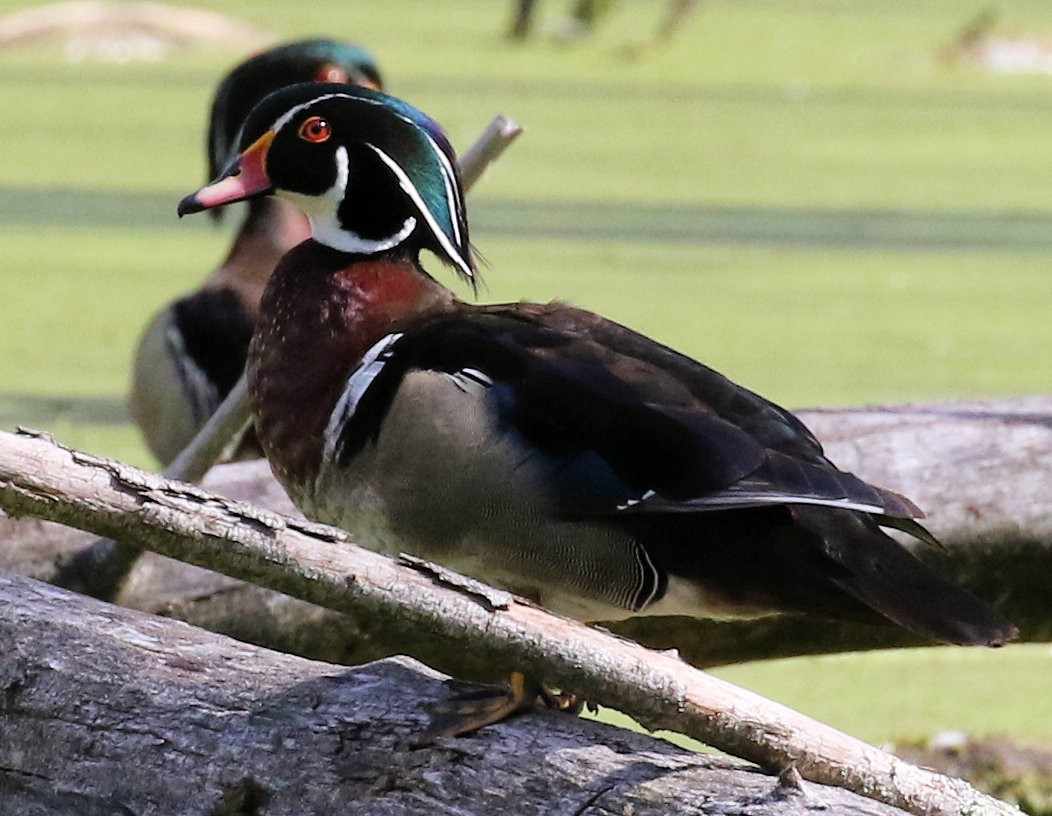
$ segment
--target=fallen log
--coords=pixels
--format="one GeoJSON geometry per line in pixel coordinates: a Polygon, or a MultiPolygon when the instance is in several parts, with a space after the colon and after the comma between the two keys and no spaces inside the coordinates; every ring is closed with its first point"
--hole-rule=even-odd
{"type": "Polygon", "coordinates": [[[100,816],[112,814],[359,814],[529,816],[536,814],[749,814],[753,816],[779,816],[819,809],[829,816],[902,816],[904,812],[838,789],[769,774],[729,758],[689,753],[659,740],[555,712],[537,712],[485,730],[470,738],[422,746],[412,745],[428,718],[420,703],[446,694],[439,676],[409,658],[395,658],[353,669],[306,660],[247,645],[179,623],[115,607],[23,578],[0,575],[0,799],[4,816],[100,816]]]}

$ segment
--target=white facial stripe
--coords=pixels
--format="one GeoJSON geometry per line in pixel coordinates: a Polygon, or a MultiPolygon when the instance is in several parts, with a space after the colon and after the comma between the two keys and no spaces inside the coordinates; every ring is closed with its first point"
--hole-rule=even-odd
{"type": "Polygon", "coordinates": [[[437,223],[416,188],[398,163],[379,148],[370,143],[366,143],[394,173],[398,179],[400,187],[407,193],[431,229],[432,233],[436,236],[448,255],[465,275],[470,279],[474,277],[472,270],[460,253],[459,249],[450,243],[449,238],[437,223]]]}
{"type": "Polygon", "coordinates": [[[308,195],[281,189],[275,190],[275,195],[291,202],[311,220],[312,226],[323,217],[327,215],[331,218],[333,212],[338,208],[346,193],[349,176],[349,159],[347,149],[343,146],[339,146],[336,150],[334,155],[336,167],[336,179],[330,188],[319,195],[308,195]]]}
{"type": "Polygon", "coordinates": [[[449,204],[449,216],[455,235],[455,239],[459,246],[462,241],[457,215],[457,208],[463,209],[454,183],[455,173],[446,155],[429,135],[426,133],[429,144],[439,161],[443,171],[443,180],[446,190],[446,199],[449,204]]]}
{"type": "MultiPolygon", "coordinates": [[[[398,233],[386,239],[371,241],[339,228],[336,223],[323,223],[312,213],[313,207],[304,207],[304,196],[285,196],[305,211],[311,221],[313,238],[317,241],[342,251],[368,253],[390,249],[408,237],[416,226],[416,219],[411,217],[406,220],[398,233]]],[[[438,225],[415,187],[402,169],[391,157],[375,146],[367,143],[395,173],[403,190],[408,194],[453,262],[469,280],[475,277],[470,265],[438,225]]],[[[407,116],[388,108],[390,112],[411,126],[422,130],[441,166],[452,227],[457,245],[463,241],[457,216],[457,208],[463,208],[463,203],[454,182],[455,172],[447,157],[428,132],[407,116]]],[[[320,95],[287,111],[274,122],[271,130],[278,132],[301,111],[328,99],[345,98],[387,108],[382,101],[345,93],[335,92],[320,95]]],[[[343,177],[343,187],[345,195],[347,179],[345,170],[343,177]]]]}
{"type": "Polygon", "coordinates": [[[280,131],[293,118],[301,111],[317,103],[332,98],[350,96],[346,94],[337,94],[331,93],[322,95],[293,107],[280,116],[273,124],[271,128],[275,133],[280,131]]]}
{"type": "MultiPolygon", "coordinates": [[[[301,111],[317,103],[334,98],[346,98],[382,107],[386,107],[382,101],[345,93],[335,92],[320,95],[304,103],[299,104],[280,116],[273,124],[271,129],[276,132],[282,128],[301,111]]],[[[391,110],[397,117],[417,128],[421,127],[407,117],[395,111],[391,110]]]]}
{"type": "Polygon", "coordinates": [[[402,242],[411,234],[417,223],[414,217],[406,219],[399,231],[392,235],[381,239],[366,239],[340,225],[334,216],[347,193],[349,177],[349,159],[346,147],[340,145],[335,152],[336,179],[332,187],[320,196],[310,196],[279,190],[276,195],[291,202],[306,214],[311,225],[312,237],[318,242],[344,252],[371,254],[390,249],[402,242]]]}
{"type": "Polygon", "coordinates": [[[347,190],[349,174],[349,159],[346,147],[341,145],[336,150],[335,155],[337,174],[333,187],[328,190],[325,195],[338,206],[343,200],[346,194],[347,190]]]}

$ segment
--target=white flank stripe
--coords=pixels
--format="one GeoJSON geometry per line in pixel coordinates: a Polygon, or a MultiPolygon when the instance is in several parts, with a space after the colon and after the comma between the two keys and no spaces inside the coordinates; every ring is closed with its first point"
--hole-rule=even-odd
{"type": "Polygon", "coordinates": [[[648,490],[638,498],[629,499],[623,504],[617,506],[617,510],[626,510],[636,506],[654,497],[657,494],[652,490],[648,490]]]}
{"type": "Polygon", "coordinates": [[[636,559],[642,573],[649,576],[653,585],[652,589],[645,599],[642,600],[633,611],[642,611],[652,603],[658,591],[660,584],[658,571],[649,555],[643,547],[637,545],[635,549],[636,559]]]}
{"type": "Polygon", "coordinates": [[[174,324],[170,324],[164,334],[168,353],[179,377],[184,395],[190,403],[194,419],[203,424],[214,413],[220,402],[218,390],[207,374],[196,362],[187,351],[183,335],[174,324]]]}
{"type": "Polygon", "coordinates": [[[732,497],[718,496],[712,506],[716,507],[751,506],[775,504],[792,504],[825,506],[835,508],[852,510],[882,515],[886,513],[885,509],[881,506],[847,499],[830,499],[818,497],[803,497],[786,494],[782,495],[732,497]]]}
{"type": "MultiPolygon", "coordinates": [[[[810,497],[788,494],[746,494],[736,495],[730,491],[709,497],[701,497],[668,505],[658,505],[661,511],[703,512],[710,510],[792,504],[799,505],[812,505],[865,512],[877,515],[887,515],[885,510],[882,506],[845,499],[833,499],[818,497],[810,497]]],[[[657,496],[653,491],[648,491],[638,499],[630,499],[616,508],[622,511],[642,509],[638,506],[657,496]]]]}
{"type": "Polygon", "coordinates": [[[483,372],[477,369],[471,368],[465,368],[459,373],[466,377],[475,381],[487,387],[493,386],[493,379],[483,372]]]}
{"type": "Polygon", "coordinates": [[[382,338],[366,352],[357,368],[351,373],[344,391],[338,400],[327,424],[324,435],[323,463],[327,464],[331,462],[336,452],[337,443],[344,428],[353,416],[361,399],[382,369],[387,360],[395,343],[402,337],[403,333],[393,333],[382,338]]]}

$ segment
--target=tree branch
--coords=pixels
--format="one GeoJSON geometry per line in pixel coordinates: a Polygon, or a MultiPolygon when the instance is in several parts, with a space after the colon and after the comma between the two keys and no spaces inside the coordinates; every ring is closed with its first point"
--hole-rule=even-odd
{"type": "Polygon", "coordinates": [[[114,462],[65,449],[44,438],[0,433],[0,504],[11,514],[43,517],[175,557],[333,609],[385,620],[391,631],[419,632],[457,644],[484,665],[524,669],[530,675],[594,702],[626,712],[648,728],[679,731],[764,768],[781,771],[793,766],[806,780],[839,786],[913,813],[928,816],[958,816],[963,813],[1017,814],[1016,809],[978,793],[965,783],[918,768],[790,710],[690,668],[671,653],[653,651],[554,615],[523,601],[464,579],[452,587],[415,563],[402,564],[351,544],[343,532],[232,501],[114,462]]]}

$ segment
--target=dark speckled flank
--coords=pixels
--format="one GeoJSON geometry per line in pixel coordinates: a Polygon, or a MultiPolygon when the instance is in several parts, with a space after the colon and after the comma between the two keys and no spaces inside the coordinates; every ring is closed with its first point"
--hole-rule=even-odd
{"type": "Polygon", "coordinates": [[[183,338],[183,346],[188,356],[214,386],[220,399],[229,393],[242,373],[249,343],[255,324],[236,292],[228,288],[201,290],[177,301],[173,306],[174,326],[183,338]]]}

